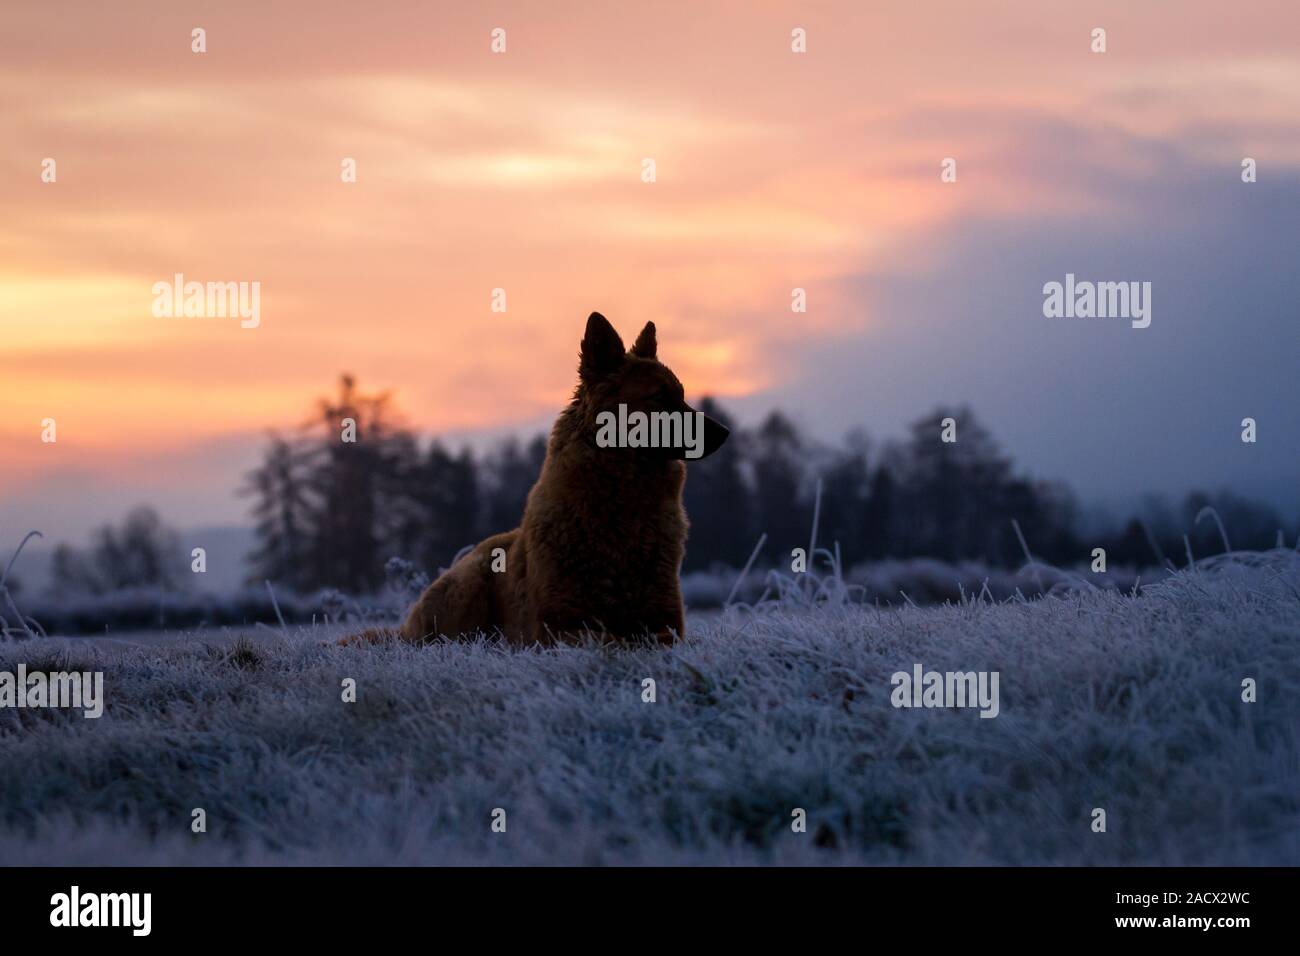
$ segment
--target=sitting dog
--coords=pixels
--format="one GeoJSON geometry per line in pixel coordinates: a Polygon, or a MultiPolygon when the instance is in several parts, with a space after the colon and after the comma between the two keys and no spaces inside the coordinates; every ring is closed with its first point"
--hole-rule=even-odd
{"type": "MultiPolygon", "coordinates": [[[[540,476],[529,493],[520,527],[483,540],[426,588],[405,619],[398,636],[411,642],[499,633],[515,646],[572,642],[589,635],[612,642],[654,641],[668,644],[683,634],[684,612],[679,582],[688,526],[682,500],[686,461],[712,454],[726,439],[729,429],[687,405],[678,378],[658,360],[655,325],[648,322],[629,351],[612,325],[598,312],[590,315],[581,345],[578,387],[553,428],[540,476]]],[[[384,635],[368,631],[362,638],[378,639],[384,635]]]]}

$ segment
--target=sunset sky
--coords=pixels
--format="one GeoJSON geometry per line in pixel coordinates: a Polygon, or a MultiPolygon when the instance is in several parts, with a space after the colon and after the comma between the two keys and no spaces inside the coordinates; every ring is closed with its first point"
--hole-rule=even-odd
{"type": "Polygon", "coordinates": [[[1202,485],[1262,496],[1293,515],[1300,500],[1300,6],[1292,0],[1105,2],[865,0],[799,3],[336,2],[66,3],[5,3],[0,29],[0,559],[29,527],[70,538],[148,501],[179,527],[244,523],[247,504],[232,492],[261,449],[266,428],[295,425],[346,369],[366,388],[390,388],[411,425],[456,437],[545,427],[571,392],[585,315],[598,308],[630,339],[647,319],[659,325],[660,352],[693,394],[713,393],[748,420],[777,405],[828,440],[859,424],[883,439],[942,402],[969,402],[1021,465],[1100,501],[1202,485]],[[1044,318],[1042,286],[1069,273],[1088,280],[1153,282],[1153,324],[1044,318]],[[194,280],[261,282],[261,326],[243,330],[236,318],[155,318],[152,286],[178,273],[194,280]],[[1259,444],[1242,445],[1240,421],[1259,421],[1259,444]],[[1242,157],[1258,161],[1258,183],[1241,182],[1242,157]],[[793,287],[807,289],[808,312],[791,314],[793,287]],[[1090,52],[1092,28],[1107,29],[1107,53],[1090,52]],[[807,30],[807,54],[791,53],[793,28],[807,30]],[[944,157],[957,159],[957,182],[939,181],[944,157]],[[192,28],[206,29],[207,53],[191,53],[192,28]],[[340,181],[343,158],[356,158],[357,183],[340,181]],[[491,312],[492,289],[506,289],[508,311],[491,312]],[[57,420],[57,443],[40,441],[44,418],[57,420]],[[489,49],[494,27],[506,29],[506,53],[489,49]],[[57,161],[57,182],[41,182],[43,159],[57,161]],[[641,181],[644,158],[655,160],[657,181],[641,181]]]}

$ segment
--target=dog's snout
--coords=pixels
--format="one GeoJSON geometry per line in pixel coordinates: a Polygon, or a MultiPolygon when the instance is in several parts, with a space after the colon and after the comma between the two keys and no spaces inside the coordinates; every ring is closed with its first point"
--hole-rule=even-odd
{"type": "Polygon", "coordinates": [[[704,445],[702,457],[706,457],[718,449],[727,440],[731,430],[716,420],[706,415],[704,419],[704,445]]]}

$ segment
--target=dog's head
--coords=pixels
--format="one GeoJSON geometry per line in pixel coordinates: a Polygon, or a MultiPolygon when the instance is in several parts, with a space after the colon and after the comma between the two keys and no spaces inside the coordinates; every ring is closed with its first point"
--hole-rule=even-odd
{"type": "Polygon", "coordinates": [[[581,407],[582,428],[589,429],[597,447],[616,453],[646,454],[669,459],[697,460],[717,450],[728,437],[729,429],[685,403],[683,386],[671,370],[658,360],[655,325],[648,321],[629,351],[617,332],[601,313],[590,314],[581,346],[579,370],[580,381],[575,400],[581,407]]]}

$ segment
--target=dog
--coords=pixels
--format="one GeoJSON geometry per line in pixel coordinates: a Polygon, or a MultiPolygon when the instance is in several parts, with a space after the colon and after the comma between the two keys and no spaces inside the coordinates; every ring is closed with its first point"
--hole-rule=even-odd
{"type": "MultiPolygon", "coordinates": [[[[670,643],[684,635],[684,609],[678,580],[689,527],[682,501],[687,461],[716,452],[730,433],[725,426],[686,404],[680,380],[658,359],[655,323],[646,323],[630,351],[603,314],[590,314],[581,344],[577,388],[552,429],[541,473],[528,495],[520,527],[483,540],[426,588],[407,614],[396,636],[410,642],[499,634],[513,646],[552,645],[594,638],[611,643],[670,643]],[[638,411],[650,422],[682,424],[680,430],[658,432],[678,440],[652,443],[616,440],[622,435],[613,425],[636,420],[638,411]]],[[[368,632],[360,637],[373,640],[384,635],[368,632]]]]}

